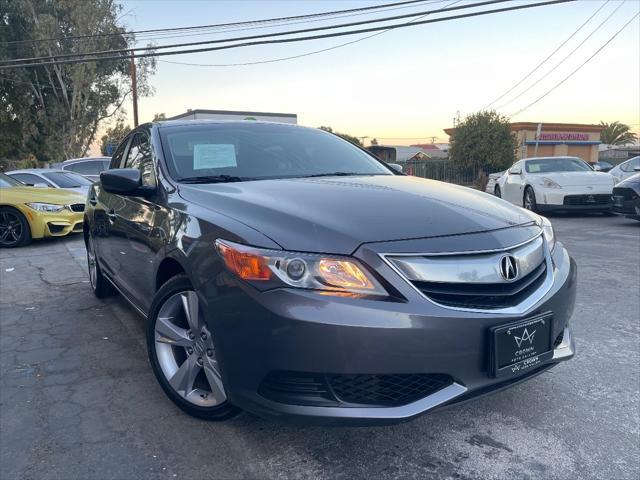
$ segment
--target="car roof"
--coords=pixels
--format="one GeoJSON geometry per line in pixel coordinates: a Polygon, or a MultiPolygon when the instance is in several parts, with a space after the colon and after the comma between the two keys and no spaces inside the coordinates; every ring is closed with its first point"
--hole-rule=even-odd
{"type": "Polygon", "coordinates": [[[106,161],[106,160],[110,161],[112,157],[101,156],[97,157],[86,157],[66,160],[58,164],[64,165],[85,161],[106,161]]]}
{"type": "Polygon", "coordinates": [[[545,160],[566,159],[573,159],[584,160],[578,157],[572,156],[567,156],[557,156],[537,157],[532,157],[523,159],[524,161],[535,160],[545,160]]]}
{"type": "Polygon", "coordinates": [[[153,122],[148,123],[147,125],[162,127],[172,127],[192,125],[212,125],[216,124],[244,126],[253,125],[270,125],[303,129],[311,129],[311,127],[302,126],[302,125],[278,122],[274,122],[255,120],[228,120],[206,119],[179,119],[177,120],[169,120],[153,122]]]}
{"type": "Polygon", "coordinates": [[[22,169],[5,172],[7,175],[18,173],[31,173],[35,174],[46,173],[76,173],[74,172],[70,172],[62,169],[52,168],[33,168],[31,169],[22,169]]]}

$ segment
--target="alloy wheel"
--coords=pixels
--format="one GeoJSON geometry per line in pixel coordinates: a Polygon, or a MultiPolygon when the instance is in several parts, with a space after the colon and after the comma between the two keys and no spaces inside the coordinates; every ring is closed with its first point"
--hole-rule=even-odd
{"type": "Polygon", "coordinates": [[[13,246],[19,242],[23,233],[23,227],[22,223],[16,214],[8,211],[2,211],[0,214],[0,244],[7,246],[13,246]]]}
{"type": "Polygon", "coordinates": [[[154,333],[156,356],[162,372],[173,390],[188,402],[201,407],[210,407],[222,404],[227,400],[222,381],[212,337],[201,313],[197,294],[192,289],[174,294],[168,298],[159,310],[154,329],[154,333]]]}
{"type": "Polygon", "coordinates": [[[525,200],[524,207],[528,210],[534,211],[534,202],[533,193],[531,189],[528,189],[525,194],[525,200]]]}
{"type": "Polygon", "coordinates": [[[97,271],[96,258],[95,251],[92,238],[89,235],[87,242],[87,253],[88,267],[89,277],[91,285],[94,290],[96,289],[97,281],[97,271]]]}

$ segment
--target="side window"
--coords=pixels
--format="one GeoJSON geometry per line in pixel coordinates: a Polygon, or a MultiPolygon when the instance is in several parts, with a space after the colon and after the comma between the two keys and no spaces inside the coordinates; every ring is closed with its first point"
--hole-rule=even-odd
{"type": "Polygon", "coordinates": [[[509,169],[509,174],[520,174],[522,170],[522,162],[519,162],[515,164],[509,169]]]}
{"type": "Polygon", "coordinates": [[[36,184],[45,184],[50,187],[54,186],[50,182],[36,175],[27,173],[17,173],[15,174],[10,174],[13,178],[27,185],[31,185],[32,186],[36,184]]]}
{"type": "Polygon", "coordinates": [[[625,172],[629,172],[633,171],[636,167],[640,166],[640,158],[634,158],[626,163],[626,164],[620,166],[620,169],[624,171],[625,172]]]}
{"type": "Polygon", "coordinates": [[[125,151],[130,139],[128,136],[118,147],[112,157],[110,164],[108,168],[111,169],[123,168],[122,162],[125,151]]]}
{"type": "Polygon", "coordinates": [[[145,186],[150,186],[155,187],[156,183],[155,172],[153,166],[153,161],[151,151],[151,147],[148,135],[143,132],[138,132],[133,138],[125,163],[125,168],[135,168],[140,170],[142,179],[142,184],[145,186]]]}
{"type": "Polygon", "coordinates": [[[103,171],[102,164],[100,161],[88,161],[80,162],[69,165],[65,167],[65,170],[70,170],[74,172],[78,173],[82,175],[99,175],[100,172],[103,171]]]}

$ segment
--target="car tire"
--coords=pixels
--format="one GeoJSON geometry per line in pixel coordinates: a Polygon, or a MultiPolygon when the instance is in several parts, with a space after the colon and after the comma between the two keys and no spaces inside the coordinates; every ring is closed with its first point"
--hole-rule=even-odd
{"type": "Polygon", "coordinates": [[[107,278],[104,276],[98,263],[95,251],[93,239],[89,233],[86,238],[87,261],[90,284],[95,296],[101,299],[116,295],[117,291],[107,278]]]}
{"type": "Polygon", "coordinates": [[[0,247],[13,248],[28,245],[32,239],[29,223],[21,212],[15,208],[6,206],[7,207],[0,207],[0,247]]]}
{"type": "Polygon", "coordinates": [[[528,186],[525,189],[523,199],[523,206],[524,208],[533,212],[537,212],[538,210],[535,193],[532,187],[528,186]]]}
{"type": "Polygon", "coordinates": [[[499,185],[496,185],[494,189],[494,194],[496,197],[501,198],[501,190],[499,185]]]}
{"type": "Polygon", "coordinates": [[[154,297],[147,320],[147,344],[149,360],[156,378],[167,396],[182,410],[191,416],[211,421],[223,421],[236,415],[241,411],[229,402],[225,393],[216,357],[212,338],[200,307],[198,298],[188,277],[183,273],[168,280],[158,291],[154,297]]]}

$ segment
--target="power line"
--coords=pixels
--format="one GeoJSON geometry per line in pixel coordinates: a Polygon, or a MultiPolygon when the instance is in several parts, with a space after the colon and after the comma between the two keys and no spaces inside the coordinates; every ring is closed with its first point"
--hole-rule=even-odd
{"type": "Polygon", "coordinates": [[[567,55],[553,67],[532,84],[525,89],[510,100],[496,108],[499,110],[514,102],[516,100],[525,94],[542,81],[546,79],[552,73],[561,66],[580,48],[615,14],[623,5],[625,2],[621,2],[590,34],[567,55]]]}
{"type": "Polygon", "coordinates": [[[492,4],[509,2],[513,0],[485,0],[485,1],[448,8],[444,8],[413,13],[347,23],[336,25],[332,25],[264,34],[203,41],[155,46],[139,47],[123,49],[86,52],[62,54],[37,57],[13,59],[5,61],[5,65],[13,62],[36,61],[42,61],[51,60],[59,58],[69,58],[78,57],[86,55],[105,55],[126,52],[143,51],[154,50],[154,51],[171,48],[180,48],[221,43],[228,43],[234,41],[239,41],[252,40],[321,31],[378,23],[407,18],[434,13],[438,13],[484,6],[492,4]]]}
{"type": "Polygon", "coordinates": [[[586,25],[591,21],[610,0],[607,0],[583,23],[565,40],[543,60],[539,63],[528,73],[523,77],[513,86],[484,107],[481,110],[485,110],[503,98],[515,89],[540,68],[545,63],[568,42],[586,25]]]}
{"type": "Polygon", "coordinates": [[[38,39],[31,39],[3,42],[4,45],[19,44],[23,43],[59,41],[114,36],[126,34],[141,34],[161,32],[190,31],[200,29],[207,29],[233,26],[248,25],[252,25],[264,23],[275,23],[290,20],[337,15],[337,14],[373,10],[400,5],[420,3],[425,0],[408,0],[386,4],[342,10],[323,12],[318,13],[286,17],[272,18],[229,23],[204,25],[184,27],[177,27],[157,29],[140,30],[129,32],[117,32],[98,34],[69,36],[56,38],[38,39]]]}
{"type": "MultiPolygon", "coordinates": [[[[159,60],[160,62],[172,64],[203,67],[222,67],[245,66],[279,62],[289,60],[301,58],[333,50],[357,43],[386,33],[394,29],[390,27],[389,29],[369,35],[363,37],[355,40],[343,43],[330,47],[301,54],[273,59],[249,62],[220,64],[209,64],[182,62],[175,61],[159,60]]],[[[429,15],[427,14],[417,17],[417,18],[407,23],[410,23],[417,21],[429,15]]],[[[448,7],[460,3],[461,0],[456,0],[445,6],[448,7]]],[[[440,0],[433,3],[441,3],[447,0],[440,0]]]]}
{"type": "MultiPolygon", "coordinates": [[[[260,45],[290,43],[366,33],[394,28],[402,28],[427,24],[473,17],[518,10],[571,2],[576,0],[551,0],[541,2],[484,11],[426,20],[409,23],[363,29],[304,37],[290,38],[248,42],[231,45],[175,51],[147,53],[127,56],[131,58],[138,58],[155,57],[223,50],[260,45]]],[[[0,65],[0,70],[15,68],[77,63],[92,62],[103,60],[122,60],[126,55],[109,56],[63,60],[58,60],[36,63],[31,63],[12,65],[0,65]]]]}
{"type": "Polygon", "coordinates": [[[604,44],[597,50],[579,66],[568,75],[537,99],[516,112],[510,115],[509,118],[513,117],[523,112],[543,99],[564,83],[587,64],[590,61],[596,56],[610,43],[637,17],[640,15],[639,11],[626,23],[604,44]]]}

